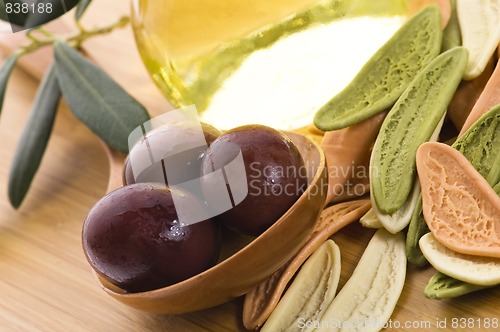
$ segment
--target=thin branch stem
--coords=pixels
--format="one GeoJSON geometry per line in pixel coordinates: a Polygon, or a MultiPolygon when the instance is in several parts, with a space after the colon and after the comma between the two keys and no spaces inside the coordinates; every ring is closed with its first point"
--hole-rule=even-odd
{"type": "Polygon", "coordinates": [[[33,43],[38,43],[41,41],[37,38],[36,38],[33,34],[35,30],[30,30],[26,32],[26,37],[33,43]]]}
{"type": "MultiPolygon", "coordinates": [[[[108,34],[116,29],[122,28],[128,25],[130,21],[130,17],[124,16],[114,23],[110,24],[110,25],[89,30],[84,29],[82,26],[79,26],[79,31],[77,34],[71,35],[61,39],[66,42],[77,48],[88,39],[98,35],[108,34]]],[[[42,27],[29,31],[26,35],[32,41],[27,45],[20,48],[20,55],[28,54],[46,46],[52,45],[58,38],[46,30],[42,27]],[[31,34],[35,31],[39,31],[49,38],[46,39],[39,39],[31,34]]]]}
{"type": "Polygon", "coordinates": [[[54,36],[52,32],[48,31],[44,26],[40,26],[37,30],[38,31],[47,37],[51,38],[52,37],[54,36]]]}

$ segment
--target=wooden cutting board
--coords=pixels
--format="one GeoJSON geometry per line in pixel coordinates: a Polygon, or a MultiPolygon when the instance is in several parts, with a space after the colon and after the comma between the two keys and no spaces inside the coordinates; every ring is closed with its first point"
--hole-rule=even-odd
{"type": "MultiPolygon", "coordinates": [[[[0,121],[0,331],[241,331],[242,299],[200,312],[181,315],[153,315],[131,309],[113,300],[99,289],[93,278],[81,248],[81,230],[82,222],[91,206],[105,193],[109,169],[106,155],[98,139],[75,119],[64,104],[60,108],[47,152],[28,197],[20,209],[16,211],[9,206],[6,191],[8,175],[16,145],[30,110],[38,82],[36,68],[43,64],[35,57],[31,61],[31,74],[16,68],[9,84],[5,103],[0,121]]],[[[404,290],[387,331],[422,331],[451,330],[453,321],[458,324],[457,331],[498,331],[494,328],[486,329],[486,323],[500,320],[500,287],[455,299],[439,301],[424,298],[423,290],[429,278],[435,271],[431,268],[408,267],[408,276],[404,290]]],[[[91,41],[86,44],[86,49],[101,66],[155,115],[172,108],[152,84],[137,54],[130,28],[91,41]]],[[[352,272],[372,233],[355,223],[332,237],[342,250],[342,286],[352,272]]],[[[84,21],[88,26],[110,23],[129,10],[127,1],[95,0],[84,21]]],[[[12,43],[14,35],[0,35],[0,44],[12,43]]],[[[72,20],[65,18],[66,25],[72,20]]]]}

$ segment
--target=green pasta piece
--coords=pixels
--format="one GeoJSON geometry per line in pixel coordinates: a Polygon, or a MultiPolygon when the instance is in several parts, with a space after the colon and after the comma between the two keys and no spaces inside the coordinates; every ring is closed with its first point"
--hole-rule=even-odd
{"type": "Polygon", "coordinates": [[[318,128],[324,131],[329,131],[343,128],[362,121],[392,106],[421,69],[431,62],[440,53],[442,38],[441,20],[439,10],[435,4],[425,8],[406,22],[366,63],[348,86],[319,109],[315,116],[314,123],[318,128]]]}
{"type": "Polygon", "coordinates": [[[411,191],[416,175],[416,152],[419,146],[430,139],[436,127],[443,116],[460,82],[467,63],[468,53],[464,47],[457,47],[443,53],[436,58],[417,75],[400,97],[385,119],[375,143],[372,155],[371,166],[372,171],[371,182],[372,194],[379,210],[383,213],[391,214],[398,210],[406,201],[411,191]]]}

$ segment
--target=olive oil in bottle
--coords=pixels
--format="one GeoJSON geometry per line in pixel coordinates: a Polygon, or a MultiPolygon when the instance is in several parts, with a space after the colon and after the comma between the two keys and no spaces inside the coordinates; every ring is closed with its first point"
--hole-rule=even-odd
{"type": "Polygon", "coordinates": [[[409,0],[234,0],[132,0],[133,26],[138,48],[148,71],[156,84],[174,106],[179,107],[195,104],[203,120],[224,130],[244,123],[260,123],[284,129],[298,128],[311,123],[312,114],[350,80],[368,58],[391,36],[404,20],[408,9],[409,0]]]}

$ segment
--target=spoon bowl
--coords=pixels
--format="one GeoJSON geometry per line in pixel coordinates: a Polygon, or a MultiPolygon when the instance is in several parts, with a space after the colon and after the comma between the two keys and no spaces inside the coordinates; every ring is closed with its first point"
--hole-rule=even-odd
{"type": "MultiPolygon", "coordinates": [[[[176,314],[195,311],[215,306],[229,301],[245,294],[280,268],[300,249],[313,229],[323,208],[327,192],[327,177],[325,157],[321,147],[314,141],[303,135],[292,132],[285,132],[298,148],[305,161],[308,178],[308,188],[290,208],[268,229],[257,237],[244,236],[227,230],[223,231],[223,241],[221,257],[217,265],[199,274],[173,285],[149,291],[129,293],[108,282],[94,273],[95,278],[102,289],[115,299],[131,307],[148,312],[168,314],[176,314]]],[[[111,167],[108,192],[121,186],[124,156],[108,149],[111,167]]]]}

